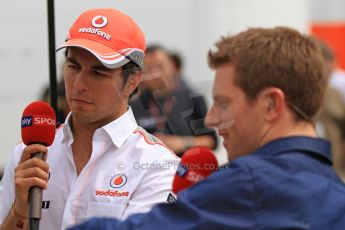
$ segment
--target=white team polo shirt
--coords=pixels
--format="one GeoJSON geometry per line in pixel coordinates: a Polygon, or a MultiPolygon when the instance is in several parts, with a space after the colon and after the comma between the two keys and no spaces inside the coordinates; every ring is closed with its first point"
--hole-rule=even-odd
{"type": "MultiPolygon", "coordinates": [[[[47,230],[64,229],[69,226],[82,222],[91,217],[99,216],[123,219],[134,213],[149,211],[155,204],[166,201],[172,186],[172,181],[180,159],[161,142],[138,126],[135,120],[131,108],[127,112],[117,119],[95,131],[92,142],[93,147],[90,160],[77,177],[72,151],[73,136],[69,124],[71,113],[66,119],[65,125],[57,130],[54,142],[49,148],[47,160],[49,166],[50,177],[48,181],[48,189],[43,191],[42,214],[40,229],[47,230]]],[[[16,146],[12,156],[6,167],[4,176],[2,180],[3,190],[0,196],[0,223],[4,220],[11,208],[15,197],[14,171],[20,159],[21,154],[25,145],[21,143],[16,146]]]]}

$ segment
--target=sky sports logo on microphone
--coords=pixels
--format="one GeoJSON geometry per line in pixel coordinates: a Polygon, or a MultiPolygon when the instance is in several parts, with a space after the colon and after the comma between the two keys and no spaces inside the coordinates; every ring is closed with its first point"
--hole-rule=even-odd
{"type": "Polygon", "coordinates": [[[176,174],[180,176],[181,177],[183,177],[187,174],[188,170],[186,166],[183,164],[181,162],[178,166],[177,171],[176,169],[176,174]]]}
{"type": "Polygon", "coordinates": [[[21,128],[29,127],[34,126],[56,126],[56,122],[55,119],[49,116],[43,115],[36,115],[32,116],[26,116],[22,117],[21,124],[21,128]]]}

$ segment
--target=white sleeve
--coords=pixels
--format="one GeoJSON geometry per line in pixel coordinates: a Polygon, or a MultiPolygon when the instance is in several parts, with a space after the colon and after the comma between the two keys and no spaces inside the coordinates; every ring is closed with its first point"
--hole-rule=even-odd
{"type": "Polygon", "coordinates": [[[21,144],[20,144],[18,145],[17,145],[14,151],[10,157],[10,159],[7,164],[2,178],[0,183],[1,183],[2,190],[0,192],[0,224],[2,223],[7,216],[12,206],[15,199],[15,169],[20,159],[21,154],[23,149],[21,144]]]}
{"type": "Polygon", "coordinates": [[[178,157],[174,156],[173,157],[169,151],[170,157],[165,157],[152,162],[148,167],[144,176],[135,190],[131,197],[127,207],[126,208],[121,219],[123,220],[132,214],[137,213],[141,213],[150,211],[153,206],[159,203],[166,202],[170,192],[172,192],[172,184],[178,164],[180,160],[178,157]]]}

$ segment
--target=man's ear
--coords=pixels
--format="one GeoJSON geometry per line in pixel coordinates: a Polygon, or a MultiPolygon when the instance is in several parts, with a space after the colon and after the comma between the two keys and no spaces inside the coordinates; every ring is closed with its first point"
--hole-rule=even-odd
{"type": "Polygon", "coordinates": [[[278,88],[271,87],[264,90],[263,91],[261,96],[263,101],[264,110],[266,110],[265,113],[265,119],[268,121],[274,120],[280,114],[285,103],[285,95],[282,90],[278,88]]]}
{"type": "Polygon", "coordinates": [[[139,71],[136,71],[136,72],[128,76],[128,81],[127,79],[126,85],[124,91],[126,96],[130,96],[139,85],[142,79],[143,75],[144,74],[139,71]]]}
{"type": "Polygon", "coordinates": [[[268,100],[267,111],[270,111],[275,109],[276,107],[276,102],[274,98],[272,97],[269,99],[268,100]]]}

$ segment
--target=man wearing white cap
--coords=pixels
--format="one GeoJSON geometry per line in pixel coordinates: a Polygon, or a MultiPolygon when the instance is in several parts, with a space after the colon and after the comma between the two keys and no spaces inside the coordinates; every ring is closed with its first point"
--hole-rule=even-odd
{"type": "Polygon", "coordinates": [[[40,223],[40,229],[64,229],[94,216],[113,217],[124,219],[130,214],[149,211],[154,204],[165,202],[171,190],[172,181],[179,158],[161,142],[137,125],[128,102],[130,96],[136,92],[141,79],[145,46],[145,39],[141,30],[130,17],[115,9],[94,9],[82,13],[71,27],[66,41],[59,49],[65,48],[66,61],[64,68],[64,77],[67,101],[71,112],[67,117],[64,125],[57,130],[54,142],[49,148],[37,144],[26,146],[22,143],[17,145],[7,166],[2,182],[4,189],[0,196],[0,229],[20,229],[27,228],[28,218],[28,189],[33,186],[43,187],[42,217],[40,223]],[[29,158],[33,152],[48,152],[46,162],[29,158]]]}

